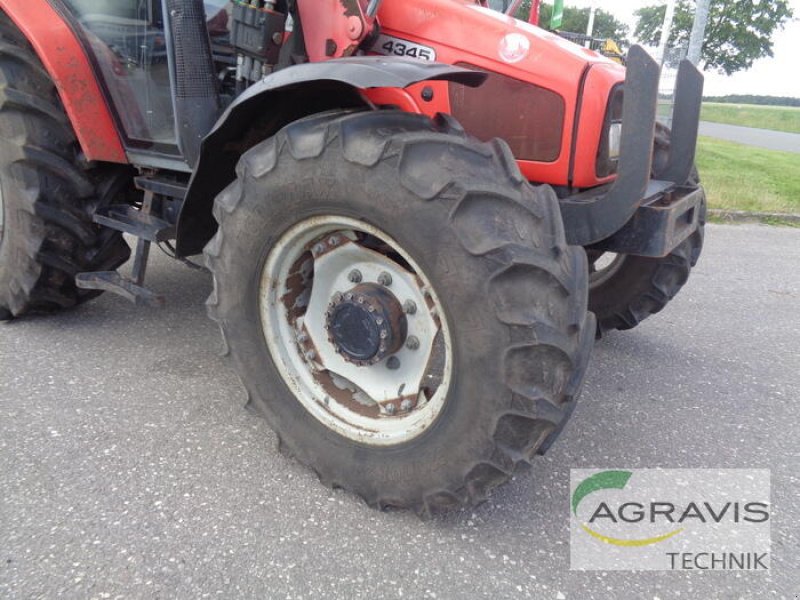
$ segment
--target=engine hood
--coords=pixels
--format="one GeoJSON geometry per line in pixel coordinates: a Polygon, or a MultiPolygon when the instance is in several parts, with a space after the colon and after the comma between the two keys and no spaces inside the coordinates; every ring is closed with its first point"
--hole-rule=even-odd
{"type": "Polygon", "coordinates": [[[594,176],[594,156],[597,152],[609,94],[616,84],[625,80],[625,68],[596,52],[573,43],[545,30],[466,0],[383,0],[379,14],[381,34],[371,49],[375,52],[400,55],[411,51],[428,60],[476,69],[490,74],[485,84],[476,90],[435,90],[433,102],[424,97],[420,109],[425,113],[445,112],[454,115],[470,133],[483,140],[499,137],[509,144],[524,175],[533,181],[558,185],[571,185],[577,182],[574,167],[577,154],[581,154],[586,173],[578,183],[584,186],[598,185],[607,181],[594,176]]]}
{"type": "Polygon", "coordinates": [[[619,80],[624,80],[624,69],[609,59],[589,49],[579,46],[545,30],[466,0],[384,0],[379,16],[382,31],[387,34],[400,37],[436,48],[436,61],[451,63],[467,63],[545,87],[559,93],[566,98],[577,95],[578,83],[587,67],[596,64],[604,64],[619,71],[619,80]]]}

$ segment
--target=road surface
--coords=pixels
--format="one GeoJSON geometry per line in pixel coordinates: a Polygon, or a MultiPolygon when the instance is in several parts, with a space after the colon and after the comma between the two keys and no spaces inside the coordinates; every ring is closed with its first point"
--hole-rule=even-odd
{"type": "Polygon", "coordinates": [[[800,229],[711,225],[705,254],[683,293],[660,314],[632,332],[611,334],[598,344],[579,408],[564,434],[547,456],[476,509],[424,522],[405,512],[377,513],[346,492],[325,490],[309,470],[277,453],[275,436],[263,421],[243,410],[244,395],[237,378],[217,355],[221,346],[215,326],[206,318],[203,302],[210,289],[208,274],[192,271],[155,253],[148,283],[168,296],[167,309],[149,313],[108,295],[79,309],[53,317],[36,317],[0,326],[0,597],[5,598],[408,598],[532,598],[541,599],[796,598],[800,591],[799,559],[800,395],[800,229]],[[771,573],[577,572],[569,571],[568,492],[570,467],[679,467],[771,468],[774,512],[771,573]]]}
{"type": "Polygon", "coordinates": [[[699,131],[700,135],[739,143],[756,147],[787,152],[800,153],[800,134],[716,123],[701,121],[699,131]]]}

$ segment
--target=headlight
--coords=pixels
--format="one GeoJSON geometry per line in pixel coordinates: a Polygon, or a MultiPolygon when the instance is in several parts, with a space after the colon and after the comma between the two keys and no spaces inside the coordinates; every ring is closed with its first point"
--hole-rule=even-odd
{"type": "Polygon", "coordinates": [[[617,160],[620,155],[620,151],[622,128],[622,123],[616,122],[609,125],[608,138],[608,158],[611,160],[617,160]]]}
{"type": "Polygon", "coordinates": [[[624,88],[622,82],[613,87],[610,93],[597,153],[596,174],[598,178],[604,178],[616,173],[620,154],[623,114],[624,88]]]}

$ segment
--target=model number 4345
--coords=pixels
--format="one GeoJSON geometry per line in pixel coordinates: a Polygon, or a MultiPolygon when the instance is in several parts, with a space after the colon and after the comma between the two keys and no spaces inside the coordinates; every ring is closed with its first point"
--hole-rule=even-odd
{"type": "Polygon", "coordinates": [[[382,35],[372,49],[383,54],[397,56],[412,58],[428,61],[436,61],[436,54],[435,49],[398,38],[382,35]]]}

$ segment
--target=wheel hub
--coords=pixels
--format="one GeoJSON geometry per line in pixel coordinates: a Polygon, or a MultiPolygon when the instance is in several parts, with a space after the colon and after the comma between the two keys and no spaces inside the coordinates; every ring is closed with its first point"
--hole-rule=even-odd
{"type": "Polygon", "coordinates": [[[360,366],[372,365],[397,352],[406,341],[408,324],[399,300],[390,292],[382,286],[372,283],[364,283],[356,286],[348,292],[335,294],[326,312],[326,323],[325,328],[328,332],[328,339],[333,345],[336,351],[347,361],[360,366]]]}

